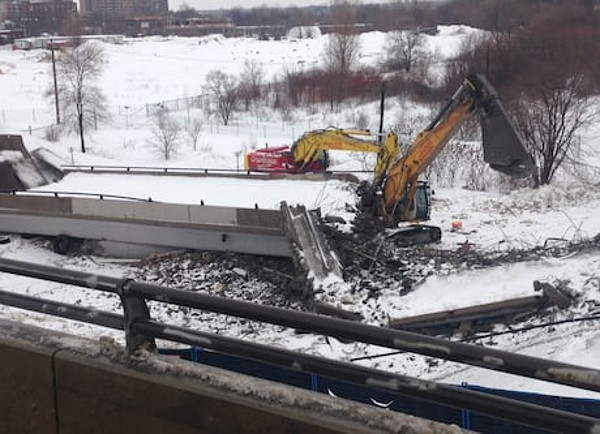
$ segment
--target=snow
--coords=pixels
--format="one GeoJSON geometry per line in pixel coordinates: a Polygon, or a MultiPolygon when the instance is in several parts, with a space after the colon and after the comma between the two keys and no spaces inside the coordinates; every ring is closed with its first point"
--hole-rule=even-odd
{"type": "Polygon", "coordinates": [[[35,187],[46,182],[43,177],[42,177],[31,162],[24,159],[22,153],[19,151],[10,151],[6,150],[1,152],[0,153],[0,162],[7,162],[12,166],[15,172],[19,174],[19,178],[23,184],[29,187],[35,187]]]}
{"type": "Polygon", "coordinates": [[[245,179],[242,190],[238,179],[226,178],[182,177],[177,176],[159,177],[150,175],[119,175],[71,173],[60,182],[36,188],[32,191],[73,192],[94,194],[119,195],[141,199],[152,198],[153,201],[188,204],[199,204],[202,200],[205,205],[220,206],[235,206],[245,208],[253,208],[257,205],[264,209],[280,209],[281,201],[286,200],[290,205],[303,204],[311,208],[320,207],[329,212],[337,209],[345,202],[353,202],[352,192],[345,189],[345,184],[338,180],[318,181],[307,181],[299,180],[294,182],[294,189],[288,191],[289,181],[282,180],[245,179]],[[329,194],[335,197],[335,200],[329,200],[329,194]],[[327,190],[327,196],[322,192],[327,190]],[[134,176],[136,181],[131,182],[134,176]]]}
{"type": "MultiPolygon", "coordinates": [[[[285,71],[319,65],[328,35],[316,35],[312,38],[269,41],[215,35],[199,38],[162,38],[128,39],[121,45],[104,44],[107,62],[99,83],[105,94],[112,121],[88,132],[86,154],[81,152],[77,135],[64,136],[57,142],[45,141],[44,131],[54,120],[54,101],[43,96],[51,86],[51,65],[46,52],[0,50],[0,93],[0,133],[21,134],[29,151],[44,146],[55,164],[62,159],[62,164],[204,168],[237,170],[243,167],[242,153],[258,147],[288,145],[304,131],[331,126],[352,127],[359,111],[366,114],[375,130],[378,117],[377,103],[351,104],[333,113],[326,107],[283,114],[265,109],[236,114],[227,127],[186,100],[204,95],[205,76],[214,69],[239,75],[246,61],[259,62],[268,81],[285,71]],[[148,144],[152,127],[148,113],[161,102],[182,120],[199,117],[204,122],[196,151],[185,136],[173,158],[167,162],[148,144]]],[[[456,188],[435,188],[432,223],[445,231],[440,248],[455,250],[467,240],[478,252],[495,253],[517,248],[541,247],[556,240],[579,241],[600,234],[600,193],[595,183],[583,184],[574,179],[560,179],[553,185],[536,190],[520,189],[509,194],[493,191],[477,192],[456,188]],[[452,221],[461,220],[463,229],[451,231],[452,221]]],[[[384,324],[386,319],[484,303],[533,294],[533,281],[565,280],[584,301],[597,306],[600,295],[600,254],[592,252],[478,269],[434,270],[405,296],[395,284],[380,288],[379,298],[365,300],[364,294],[354,293],[337,279],[322,282],[338,305],[361,312],[370,324],[384,324]]],[[[41,191],[100,193],[178,203],[200,203],[225,206],[278,209],[280,201],[322,208],[324,213],[351,218],[347,205],[355,202],[354,186],[339,180],[266,180],[199,177],[70,173],[61,181],[35,189],[41,191]]],[[[488,340],[497,348],[600,369],[600,323],[596,320],[501,336],[488,340]]],[[[599,398],[598,394],[498,374],[452,363],[430,364],[425,357],[401,354],[359,362],[366,365],[424,378],[456,383],[466,381],[486,386],[599,398]]],[[[270,326],[253,329],[261,332],[254,336],[246,323],[220,324],[214,318],[194,318],[181,311],[168,313],[166,320],[293,349],[343,360],[383,353],[387,350],[354,343],[349,344],[270,326]]],[[[11,243],[0,245],[1,257],[113,276],[128,276],[136,270],[136,265],[87,256],[60,256],[51,252],[46,241],[11,236],[11,243]]],[[[14,291],[120,313],[119,301],[115,296],[0,273],[0,286],[14,291]]],[[[85,336],[109,336],[123,343],[122,333],[0,306],[1,317],[85,336]]],[[[444,58],[454,55],[464,40],[478,31],[462,26],[441,27],[438,36],[426,36],[428,47],[444,58]]],[[[386,34],[374,32],[361,35],[361,62],[369,66],[382,59],[386,34]]],[[[374,159],[355,153],[333,152],[333,170],[369,170],[374,159]]],[[[422,117],[421,107],[392,98],[386,102],[387,123],[392,123],[395,112],[422,117]]],[[[592,151],[600,142],[597,126],[583,132],[582,145],[592,151]]],[[[590,312],[578,307],[573,311],[557,314],[557,318],[583,316],[590,312]]],[[[591,154],[590,165],[599,160],[596,154],[591,154]]],[[[246,271],[239,269],[233,272],[242,276],[246,271]]]]}

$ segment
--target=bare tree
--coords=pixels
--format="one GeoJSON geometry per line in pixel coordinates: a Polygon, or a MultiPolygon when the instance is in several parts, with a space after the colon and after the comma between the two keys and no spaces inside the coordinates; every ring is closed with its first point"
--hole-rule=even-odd
{"type": "Polygon", "coordinates": [[[536,98],[528,100],[521,100],[517,110],[516,120],[521,132],[537,163],[537,170],[534,176],[535,186],[550,184],[557,170],[569,156],[576,143],[577,133],[581,128],[591,123],[593,119],[590,99],[582,92],[583,82],[582,77],[568,78],[561,86],[541,84],[537,92],[536,98]]]}
{"type": "MultiPolygon", "coordinates": [[[[497,88],[504,102],[513,112],[516,122],[536,161],[537,169],[532,179],[536,186],[550,183],[563,163],[569,161],[575,164],[576,157],[571,155],[574,150],[579,130],[591,122],[590,96],[597,94],[600,67],[596,57],[589,55],[600,50],[600,14],[588,4],[573,1],[550,3],[528,18],[528,24],[513,27],[509,22],[495,26],[501,31],[490,32],[488,37],[475,40],[472,48],[446,76],[452,78],[453,87],[468,70],[484,72],[497,88]]],[[[495,6],[503,3],[494,1],[495,6]]]]}
{"type": "Polygon", "coordinates": [[[58,64],[58,91],[64,127],[71,131],[79,131],[81,138],[82,152],[85,152],[83,126],[94,126],[100,121],[105,119],[107,115],[104,96],[96,83],[103,71],[104,65],[104,53],[102,47],[97,42],[89,41],[73,49],[62,56],[58,64]]]}
{"type": "Polygon", "coordinates": [[[163,156],[165,160],[169,160],[176,151],[180,143],[181,126],[177,120],[172,117],[166,109],[160,109],[153,115],[152,122],[153,122],[152,137],[149,142],[150,146],[163,156]]]}
{"type": "Polygon", "coordinates": [[[239,86],[240,98],[244,104],[245,110],[249,110],[251,102],[259,100],[261,98],[263,90],[263,83],[264,71],[261,64],[256,61],[246,61],[240,77],[240,84],[239,86]]]}
{"type": "Polygon", "coordinates": [[[424,39],[422,34],[415,29],[410,31],[395,31],[388,33],[387,37],[386,62],[388,66],[395,70],[403,70],[409,75],[412,69],[420,62],[425,60],[427,51],[424,45],[424,39]]]}
{"type": "Polygon", "coordinates": [[[356,32],[356,23],[355,8],[351,2],[345,0],[343,1],[335,1],[333,5],[333,11],[334,33],[330,35],[326,48],[326,68],[330,77],[331,104],[332,106],[334,101],[339,102],[346,97],[349,77],[351,72],[357,61],[360,47],[360,40],[359,36],[356,32]]]}
{"type": "Polygon", "coordinates": [[[218,70],[212,70],[206,77],[207,84],[206,86],[211,98],[212,111],[220,117],[224,125],[227,125],[233,112],[237,108],[239,97],[239,90],[237,82],[234,76],[222,72],[218,70]]]}
{"type": "Polygon", "coordinates": [[[185,131],[192,142],[193,150],[196,151],[197,149],[197,144],[199,135],[202,129],[202,122],[199,118],[195,118],[191,121],[186,122],[185,127],[185,131]]]}

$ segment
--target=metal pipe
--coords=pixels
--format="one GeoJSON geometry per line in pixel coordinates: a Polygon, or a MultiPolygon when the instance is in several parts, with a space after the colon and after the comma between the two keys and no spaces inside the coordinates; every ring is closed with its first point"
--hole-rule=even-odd
{"type": "Polygon", "coordinates": [[[299,312],[203,294],[170,289],[143,283],[131,282],[127,290],[148,299],[211,311],[327,335],[425,355],[537,379],[600,392],[600,371],[592,368],[587,368],[569,364],[451,341],[415,333],[361,324],[346,320],[299,312]]]}
{"type": "Polygon", "coordinates": [[[600,428],[600,420],[586,416],[466,389],[372,369],[345,362],[330,360],[288,350],[280,349],[227,337],[191,330],[154,321],[133,323],[132,327],[136,333],[214,350],[284,367],[298,371],[318,374],[342,381],[354,383],[387,392],[430,401],[457,408],[468,408],[476,412],[555,432],[571,432],[590,433],[600,428]]]}
{"type": "Polygon", "coordinates": [[[0,290],[0,304],[59,317],[67,319],[96,325],[119,330],[124,330],[124,317],[113,313],[74,305],[36,297],[21,294],[17,294],[0,290]]]}
{"type": "Polygon", "coordinates": [[[380,89],[380,118],[378,134],[379,136],[378,140],[380,144],[381,143],[383,142],[383,125],[384,121],[385,101],[386,83],[382,81],[380,89]]]}
{"type": "Polygon", "coordinates": [[[4,258],[0,258],[0,271],[32,278],[47,280],[62,283],[99,290],[116,294],[119,286],[125,279],[116,278],[89,273],[59,268],[13,260],[4,258]]]}
{"type": "MultiPolygon", "coordinates": [[[[537,379],[600,392],[600,370],[496,350],[458,342],[454,342],[419,334],[362,324],[351,321],[283,309],[203,294],[171,289],[149,284],[128,281],[126,290],[129,295],[135,295],[148,299],[211,311],[327,335],[425,355],[537,379]]],[[[118,289],[126,280],[11,260],[0,258],[0,271],[116,293],[118,289]]]]}

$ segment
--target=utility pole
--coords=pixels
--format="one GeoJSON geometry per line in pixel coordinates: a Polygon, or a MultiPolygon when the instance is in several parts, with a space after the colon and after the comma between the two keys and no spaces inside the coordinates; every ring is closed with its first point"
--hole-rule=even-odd
{"type": "Polygon", "coordinates": [[[380,113],[379,134],[379,138],[378,140],[381,144],[383,141],[383,127],[384,119],[385,101],[386,83],[382,81],[380,89],[380,113]]]}
{"type": "Polygon", "coordinates": [[[81,147],[82,153],[85,153],[84,133],[83,130],[83,107],[81,102],[78,102],[77,105],[79,128],[81,143],[81,147]]]}
{"type": "Polygon", "coordinates": [[[58,124],[60,124],[60,117],[59,102],[57,82],[56,67],[54,50],[54,46],[53,39],[50,39],[51,49],[52,66],[53,74],[54,88],[55,100],[56,122],[58,124]]]}

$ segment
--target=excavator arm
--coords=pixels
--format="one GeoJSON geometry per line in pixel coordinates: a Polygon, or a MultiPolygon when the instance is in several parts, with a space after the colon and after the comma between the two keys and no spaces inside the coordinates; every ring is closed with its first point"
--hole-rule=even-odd
{"type": "Polygon", "coordinates": [[[501,104],[495,90],[484,76],[478,75],[470,75],[463,82],[426,129],[420,133],[402,158],[392,165],[384,176],[376,177],[375,187],[382,190],[377,208],[385,223],[394,225],[401,221],[414,221],[429,219],[429,210],[428,187],[424,184],[418,182],[418,177],[431,163],[464,123],[478,114],[482,128],[482,137],[484,152],[484,159],[494,169],[515,177],[523,177],[528,175],[533,167],[532,159],[501,104]]]}
{"type": "Polygon", "coordinates": [[[338,129],[330,128],[328,129],[318,130],[307,132],[292,145],[291,151],[294,161],[297,166],[303,167],[321,158],[323,153],[330,150],[337,150],[361,152],[370,152],[378,154],[375,172],[377,178],[381,177],[386,173],[397,158],[399,154],[399,148],[395,134],[388,134],[383,143],[378,142],[361,138],[362,137],[373,137],[372,133],[367,130],[347,129],[338,129]]]}

